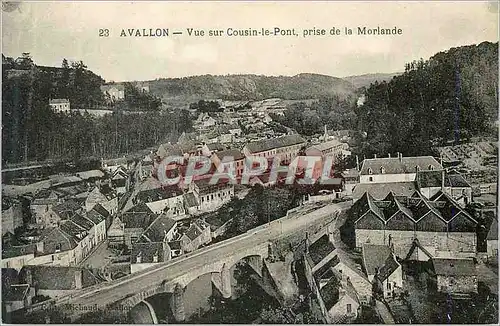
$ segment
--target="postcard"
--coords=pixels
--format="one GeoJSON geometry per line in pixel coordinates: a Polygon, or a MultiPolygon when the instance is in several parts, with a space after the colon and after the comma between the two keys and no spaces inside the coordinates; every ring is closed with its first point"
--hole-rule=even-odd
{"type": "Polygon", "coordinates": [[[181,324],[498,324],[498,61],[499,9],[497,1],[412,1],[246,1],[2,1],[2,322],[12,324],[181,324]]]}

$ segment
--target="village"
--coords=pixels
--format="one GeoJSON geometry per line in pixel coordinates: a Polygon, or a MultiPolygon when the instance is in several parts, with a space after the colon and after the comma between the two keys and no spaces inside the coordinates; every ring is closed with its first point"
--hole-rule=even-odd
{"type": "MultiPolygon", "coordinates": [[[[126,276],[168,261],[219,241],[233,221],[209,217],[234,198],[244,198],[253,187],[279,188],[281,180],[270,180],[270,171],[252,177],[246,185],[221,182],[214,185],[208,182],[211,173],[195,178],[192,183],[166,186],[158,180],[158,168],[165,157],[182,156],[186,161],[167,165],[167,175],[182,175],[189,157],[204,156],[210,160],[214,172],[217,168],[234,169],[239,181],[246,171],[245,159],[257,156],[287,164],[301,156],[320,157],[320,163],[330,158],[336,163],[347,158],[354,162],[350,168],[332,168],[333,184],[308,193],[301,204],[305,206],[320,203],[347,202],[349,207],[334,224],[334,230],[314,241],[307,239],[302,263],[310,294],[317,304],[323,320],[328,323],[360,322],[373,318],[385,323],[433,323],[439,317],[444,324],[455,321],[464,302],[473,302],[487,312],[492,298],[498,296],[498,237],[496,182],[476,178],[460,164],[471,166],[476,161],[484,172],[483,161],[474,157],[486,158],[486,163],[496,167],[496,143],[480,142],[474,156],[456,147],[443,147],[439,159],[431,156],[405,157],[400,153],[381,157],[359,159],[351,157],[352,131],[325,131],[322,135],[304,137],[273,121],[270,114],[282,115],[287,103],[279,98],[260,101],[202,101],[191,107],[194,111],[209,104],[217,108],[211,112],[200,112],[193,124],[194,132],[181,134],[177,142],[161,144],[156,150],[134,160],[123,158],[102,161],[99,169],[44,176],[43,181],[22,185],[3,185],[2,208],[2,272],[4,276],[3,309],[7,313],[26,308],[33,304],[126,276]],[[442,313],[451,297],[456,306],[444,318],[442,313]]],[[[124,91],[118,84],[101,88],[112,99],[123,99],[124,91]]],[[[50,100],[50,106],[56,111],[71,110],[66,99],[50,100]]],[[[147,85],[140,84],[141,91],[148,92],[147,85]]]]}

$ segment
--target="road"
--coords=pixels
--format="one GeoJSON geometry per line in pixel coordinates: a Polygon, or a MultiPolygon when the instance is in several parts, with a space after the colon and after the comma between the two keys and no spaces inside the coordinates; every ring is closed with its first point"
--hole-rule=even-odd
{"type": "Polygon", "coordinates": [[[57,301],[55,305],[69,303],[73,305],[89,306],[96,304],[101,308],[110,303],[116,302],[132,294],[140,292],[146,287],[153,284],[157,284],[163,280],[171,280],[182,275],[188,270],[199,268],[207,264],[218,261],[222,257],[226,257],[260,244],[286,236],[319,222],[326,217],[339,212],[350,207],[350,203],[340,203],[327,205],[304,215],[294,215],[280,219],[256,228],[244,234],[213,245],[153,267],[118,280],[101,284],[96,287],[86,289],[57,301]]]}

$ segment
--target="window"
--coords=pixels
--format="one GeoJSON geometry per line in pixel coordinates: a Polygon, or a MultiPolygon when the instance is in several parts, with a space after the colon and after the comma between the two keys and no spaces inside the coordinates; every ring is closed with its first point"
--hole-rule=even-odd
{"type": "Polygon", "coordinates": [[[417,165],[416,164],[415,169],[416,171],[420,171],[420,167],[417,165]]]}
{"type": "Polygon", "coordinates": [[[434,170],[434,167],[431,165],[429,165],[428,168],[428,170],[434,170]]]}
{"type": "Polygon", "coordinates": [[[371,168],[368,168],[368,174],[373,174],[373,172],[371,168]]]}
{"type": "Polygon", "coordinates": [[[143,253],[140,252],[136,257],[136,263],[141,263],[142,258],[141,255],[143,253]]]}
{"type": "Polygon", "coordinates": [[[387,290],[391,290],[391,283],[389,282],[387,282],[387,290]]]}
{"type": "Polygon", "coordinates": [[[352,305],[351,304],[347,304],[347,313],[352,313],[352,305]]]}
{"type": "Polygon", "coordinates": [[[373,177],[369,177],[369,181],[372,182],[373,181],[373,177]]]}
{"type": "Polygon", "coordinates": [[[385,173],[385,171],[384,167],[380,167],[380,173],[383,174],[385,173]]]}
{"type": "Polygon", "coordinates": [[[51,257],[52,263],[55,259],[54,258],[54,255],[51,255],[51,257]]]}
{"type": "Polygon", "coordinates": [[[153,262],[156,263],[158,262],[158,256],[156,253],[153,257],[153,262]]]}

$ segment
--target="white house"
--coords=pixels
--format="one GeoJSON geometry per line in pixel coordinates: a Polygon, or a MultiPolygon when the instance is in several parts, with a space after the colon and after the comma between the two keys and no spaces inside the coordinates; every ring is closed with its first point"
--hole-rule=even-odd
{"type": "Polygon", "coordinates": [[[71,111],[70,105],[70,101],[67,99],[50,99],[49,102],[50,108],[55,112],[61,112],[66,113],[71,111]]]}
{"type": "Polygon", "coordinates": [[[405,182],[412,182],[416,180],[417,171],[430,170],[443,170],[442,165],[431,156],[409,157],[404,157],[399,153],[397,158],[392,157],[382,158],[365,159],[362,164],[360,171],[360,183],[382,183],[405,182]]]}

